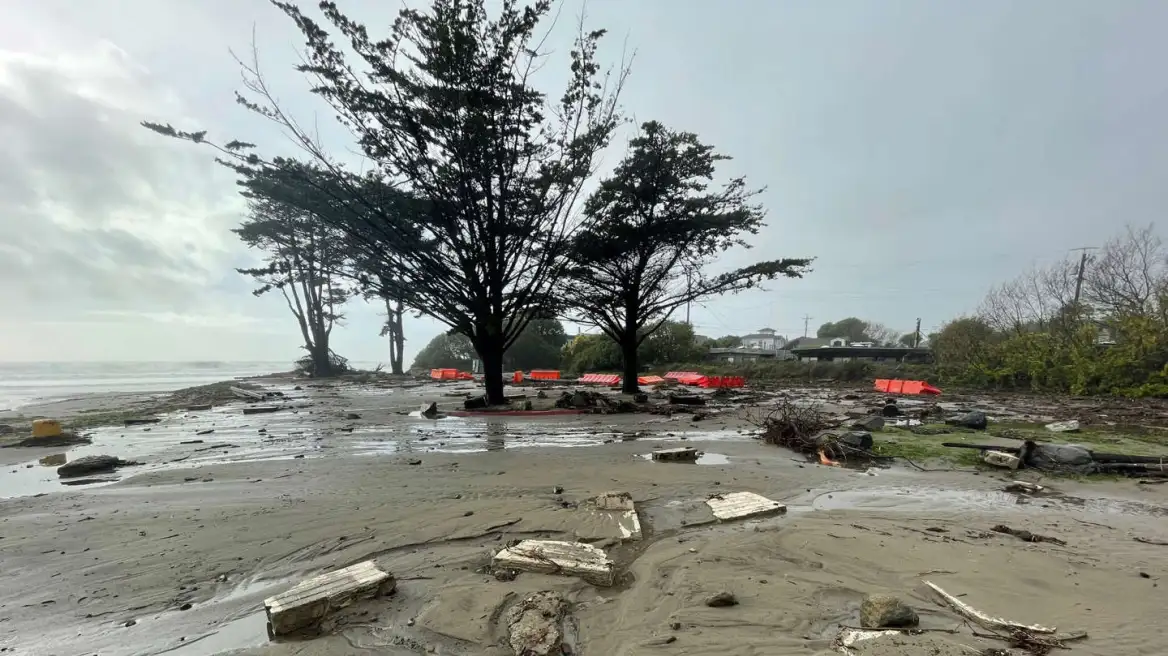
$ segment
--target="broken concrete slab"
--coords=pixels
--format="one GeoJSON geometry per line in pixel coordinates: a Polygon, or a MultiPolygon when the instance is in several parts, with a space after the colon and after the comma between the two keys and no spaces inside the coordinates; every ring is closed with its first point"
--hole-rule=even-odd
{"type": "Polygon", "coordinates": [[[1021,458],[1016,455],[999,451],[990,450],[983,453],[982,460],[988,465],[1017,470],[1021,464],[1021,458]]]}
{"type": "Polygon", "coordinates": [[[1053,432],[1078,432],[1081,427],[1079,420],[1070,420],[1066,421],[1053,422],[1044,426],[1045,428],[1053,432]]]}
{"type": "Polygon", "coordinates": [[[559,656],[570,652],[565,644],[565,633],[563,621],[568,611],[569,604],[559,593],[552,591],[540,591],[528,595],[517,604],[508,610],[506,621],[508,633],[508,644],[517,656],[559,656]]]}
{"type": "Polygon", "coordinates": [[[598,511],[613,519],[622,540],[640,540],[643,536],[641,525],[631,495],[627,492],[607,492],[594,498],[593,502],[598,511]]]}
{"type": "Polygon", "coordinates": [[[710,497],[706,502],[716,518],[723,521],[741,519],[759,516],[786,513],[785,505],[762,496],[751,492],[734,492],[710,497]]]}
{"type": "Polygon", "coordinates": [[[372,598],[393,592],[397,583],[392,575],[382,570],[372,561],[365,561],[355,565],[329,572],[302,582],[286,592],[263,600],[267,616],[269,637],[281,636],[303,630],[317,628],[330,612],[346,607],[356,600],[372,598]]]}
{"type": "Polygon", "coordinates": [[[652,452],[652,459],[656,461],[696,461],[699,455],[698,448],[678,448],[658,450],[652,452]]]}
{"type": "Polygon", "coordinates": [[[589,583],[599,586],[612,586],[615,579],[614,564],[602,549],[586,543],[550,540],[528,539],[514,546],[500,550],[493,558],[492,563],[493,568],[507,568],[546,574],[559,574],[577,576],[589,583]]]}

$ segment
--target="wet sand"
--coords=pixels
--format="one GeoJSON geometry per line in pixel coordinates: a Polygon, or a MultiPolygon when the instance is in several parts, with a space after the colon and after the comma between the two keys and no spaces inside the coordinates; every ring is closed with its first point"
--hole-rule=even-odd
{"type": "Polygon", "coordinates": [[[329,387],[290,394],[289,411],[244,417],[236,405],[201,413],[178,413],[153,426],[97,429],[94,445],[77,448],[143,460],[109,483],[77,488],[61,487],[48,467],[7,466],[0,479],[0,556],[6,579],[0,590],[0,644],[22,654],[247,654],[508,654],[501,619],[505,607],[530,590],[558,590],[574,602],[575,654],[827,654],[839,625],[858,625],[858,606],[865,592],[892,592],[916,607],[926,628],[959,628],[961,632],[876,640],[855,652],[863,654],[968,654],[1003,643],[976,638],[921,585],[926,578],[989,614],[1091,633],[1068,654],[1163,654],[1158,625],[1168,598],[1161,579],[1168,570],[1168,547],[1137,542],[1133,537],[1168,540],[1168,485],[1045,481],[1063,495],[1034,500],[1003,492],[1004,475],[922,472],[895,468],[863,472],[798,463],[792,453],[752,440],[733,412],[698,422],[645,415],[426,420],[396,414],[435,394],[427,388],[383,392],[329,387]],[[341,612],[328,635],[310,640],[268,644],[260,602],[304,576],[371,558],[398,577],[398,594],[341,612]],[[580,539],[606,547],[623,574],[614,588],[596,588],[572,578],[523,573],[511,582],[498,581],[483,570],[493,553],[511,540],[533,537],[580,539]],[[749,490],[788,504],[787,515],[755,521],[716,524],[703,502],[711,493],[749,490]],[[615,526],[581,502],[607,490],[626,490],[636,499],[646,539],[621,543],[615,526]],[[653,449],[681,445],[701,447],[712,464],[666,464],[642,458],[653,449]],[[1000,523],[1063,539],[1067,544],[1029,543],[989,530],[1000,523]],[[708,609],[702,600],[723,589],[735,593],[739,606],[708,609]]]}

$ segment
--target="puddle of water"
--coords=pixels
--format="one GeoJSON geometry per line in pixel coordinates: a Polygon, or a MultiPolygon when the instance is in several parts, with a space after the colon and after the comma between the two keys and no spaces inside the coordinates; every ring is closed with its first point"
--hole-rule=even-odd
{"type": "MultiPolygon", "coordinates": [[[[716,453],[701,452],[695,461],[671,461],[665,464],[687,464],[710,465],[726,465],[730,464],[730,459],[727,455],[716,453]]],[[[651,453],[639,454],[640,458],[653,462],[651,453]]]]}
{"type": "Polygon", "coordinates": [[[262,646],[268,642],[266,614],[261,611],[220,625],[211,632],[202,637],[185,641],[177,647],[161,652],[175,656],[211,656],[250,647],[262,646]]]}

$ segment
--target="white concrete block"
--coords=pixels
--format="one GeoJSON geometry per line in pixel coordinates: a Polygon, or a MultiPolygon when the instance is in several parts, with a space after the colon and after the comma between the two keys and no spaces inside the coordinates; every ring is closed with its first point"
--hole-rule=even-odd
{"type": "Polygon", "coordinates": [[[725,521],[757,516],[775,514],[781,514],[786,512],[786,507],[780,503],[751,492],[734,492],[716,496],[705,501],[717,519],[725,521]]]}
{"type": "Polygon", "coordinates": [[[497,568],[507,568],[540,573],[577,576],[594,585],[603,586],[611,586],[615,580],[614,564],[602,549],[585,543],[549,540],[525,540],[512,547],[503,549],[494,556],[492,564],[497,568]]]}
{"type": "Polygon", "coordinates": [[[264,606],[267,614],[269,635],[273,637],[315,627],[331,612],[349,605],[356,600],[369,598],[393,592],[396,582],[392,575],[378,568],[373,561],[366,561],[345,568],[326,573],[302,582],[284,593],[265,599],[264,606]]]}

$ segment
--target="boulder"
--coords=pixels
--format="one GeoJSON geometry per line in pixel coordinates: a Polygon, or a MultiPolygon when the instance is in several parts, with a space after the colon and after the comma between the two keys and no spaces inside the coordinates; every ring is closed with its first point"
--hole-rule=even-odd
{"type": "MultiPolygon", "coordinates": [[[[816,435],[814,439],[817,447],[830,449],[835,446],[840,446],[862,450],[869,450],[873,447],[874,441],[870,433],[863,431],[852,431],[842,432],[837,431],[825,431],[816,435]]],[[[846,448],[840,452],[847,452],[846,448]]]]}
{"type": "Polygon", "coordinates": [[[885,425],[885,419],[881,416],[873,416],[859,420],[852,424],[851,428],[858,431],[877,432],[882,430],[885,425]]]}
{"type": "Polygon", "coordinates": [[[63,478],[83,476],[89,474],[107,472],[129,463],[113,456],[105,455],[83,456],[57,468],[58,476],[63,478]]]}
{"type": "Polygon", "coordinates": [[[918,625],[919,618],[917,613],[896,596],[885,594],[870,594],[865,597],[861,605],[861,626],[868,629],[909,627],[918,625]]]}
{"type": "Polygon", "coordinates": [[[1064,421],[1054,422],[1046,425],[1045,428],[1053,432],[1078,432],[1081,426],[1079,420],[1070,420],[1064,421]]]}
{"type": "Polygon", "coordinates": [[[564,640],[563,620],[568,610],[568,603],[559,593],[551,591],[540,591],[528,595],[508,611],[506,624],[508,644],[517,656],[559,656],[563,654],[564,640]]]}
{"type": "Polygon", "coordinates": [[[704,602],[706,606],[714,608],[736,606],[738,602],[734,594],[727,591],[722,591],[708,597],[704,602]]]}
{"type": "Polygon", "coordinates": [[[978,430],[985,430],[988,424],[988,420],[984,412],[978,410],[974,410],[964,414],[951,417],[947,419],[945,423],[952,426],[956,426],[978,430]]]}
{"type": "Polygon", "coordinates": [[[882,409],[881,413],[883,417],[895,417],[900,416],[901,412],[897,405],[893,402],[885,405],[882,409]]]}

